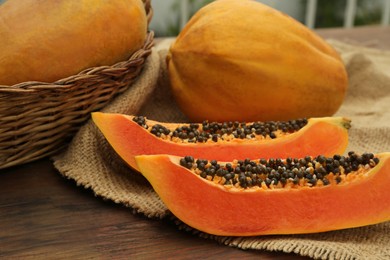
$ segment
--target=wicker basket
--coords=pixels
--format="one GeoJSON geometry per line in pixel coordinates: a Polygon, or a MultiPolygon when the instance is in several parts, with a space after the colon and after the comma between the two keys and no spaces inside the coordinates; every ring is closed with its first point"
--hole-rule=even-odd
{"type": "MultiPolygon", "coordinates": [[[[135,81],[151,51],[153,44],[153,32],[149,32],[148,36],[143,47],[132,55],[128,60],[117,63],[111,66],[103,66],[90,68],[72,76],[57,81],[53,83],[35,82],[25,82],[11,86],[0,85],[0,169],[33,161],[53,154],[64,148],[77,131],[89,118],[91,112],[101,109],[115,96],[123,92],[135,81]]],[[[150,23],[153,11],[149,0],[143,0],[148,17],[150,23]]]]}

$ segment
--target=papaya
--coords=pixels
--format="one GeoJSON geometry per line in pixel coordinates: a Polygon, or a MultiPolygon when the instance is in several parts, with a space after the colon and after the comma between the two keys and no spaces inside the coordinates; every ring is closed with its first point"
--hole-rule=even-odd
{"type": "Polygon", "coordinates": [[[231,122],[211,122],[205,121],[201,123],[166,123],[150,120],[144,117],[111,113],[93,112],[92,119],[116,152],[125,161],[134,169],[138,170],[134,157],[138,155],[159,154],[169,154],[183,156],[188,154],[197,157],[229,161],[239,157],[253,159],[262,157],[271,158],[292,156],[296,157],[321,154],[330,155],[344,152],[348,143],[348,129],[350,125],[350,120],[342,117],[314,118],[281,122],[256,122],[248,123],[235,121],[231,122]]]}
{"type": "Polygon", "coordinates": [[[207,119],[213,121],[224,121],[237,120],[252,121],[289,120],[297,118],[325,117],[333,115],[340,107],[344,99],[348,84],[348,79],[345,66],[337,52],[322,38],[296,20],[268,6],[252,0],[222,0],[212,2],[201,9],[194,15],[179,34],[170,47],[167,57],[168,74],[172,91],[178,105],[191,121],[198,122],[207,119]]]}
{"type": "Polygon", "coordinates": [[[33,0],[6,0],[0,7],[0,85],[12,85],[27,81],[52,82],[76,74],[85,69],[96,66],[111,65],[129,58],[134,52],[142,47],[147,35],[147,18],[144,3],[140,0],[112,0],[108,1],[100,0],[43,0],[39,1],[33,0]]]}
{"type": "Polygon", "coordinates": [[[280,159],[236,160],[229,162],[220,162],[213,160],[196,159],[191,156],[180,157],[168,155],[144,155],[136,156],[136,161],[141,172],[151,184],[156,192],[167,207],[176,217],[191,227],[210,234],[225,236],[247,236],[281,234],[292,234],[313,233],[359,227],[384,222],[390,220],[390,153],[375,154],[365,153],[361,155],[351,152],[347,156],[335,155],[331,157],[324,156],[280,159]]]}

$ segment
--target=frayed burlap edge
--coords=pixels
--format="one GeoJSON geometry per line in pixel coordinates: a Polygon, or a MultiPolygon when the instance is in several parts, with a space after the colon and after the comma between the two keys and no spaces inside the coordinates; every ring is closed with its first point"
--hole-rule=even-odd
{"type": "Polygon", "coordinates": [[[232,247],[236,247],[245,250],[258,250],[275,251],[287,253],[291,253],[316,259],[336,259],[349,260],[368,259],[385,260],[390,259],[390,236],[382,237],[390,231],[390,222],[374,225],[356,228],[309,234],[285,235],[273,235],[246,237],[231,237],[211,235],[197,230],[190,227],[172,215],[170,219],[178,226],[179,230],[189,232],[202,238],[214,240],[221,244],[232,247]]]}

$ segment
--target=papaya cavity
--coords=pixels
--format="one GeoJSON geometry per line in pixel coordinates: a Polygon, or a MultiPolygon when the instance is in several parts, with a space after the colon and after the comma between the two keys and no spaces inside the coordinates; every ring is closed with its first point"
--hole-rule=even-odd
{"type": "Polygon", "coordinates": [[[251,159],[262,158],[270,158],[301,157],[308,155],[316,156],[320,154],[328,156],[335,154],[342,154],[346,149],[348,142],[348,129],[350,125],[350,120],[341,117],[317,118],[294,120],[283,122],[256,122],[252,123],[224,122],[205,122],[197,124],[164,123],[146,119],[146,118],[120,114],[95,112],[91,114],[94,122],[117,153],[133,168],[138,170],[134,157],[138,155],[167,154],[182,156],[189,155],[197,158],[212,159],[223,161],[229,161],[239,158],[247,158],[251,159]],[[269,130],[261,130],[261,126],[269,130]]]}
{"type": "Polygon", "coordinates": [[[390,220],[390,152],[375,155],[368,153],[360,155],[351,152],[348,156],[337,155],[330,157],[321,156],[299,158],[246,160],[226,162],[200,160],[190,156],[184,157],[165,155],[142,155],[135,158],[141,173],[145,176],[161,199],[172,213],[183,222],[196,229],[213,235],[234,236],[250,236],[257,235],[313,233],[365,226],[390,220]],[[266,169],[257,171],[256,166],[261,166],[266,169]],[[213,174],[209,174],[211,167],[215,170],[213,174]],[[271,180],[268,184],[267,179],[271,180]]]}
{"type": "Polygon", "coordinates": [[[322,155],[315,157],[308,156],[299,159],[295,158],[277,159],[262,159],[252,160],[248,159],[240,160],[235,160],[229,163],[219,163],[215,160],[195,159],[191,156],[186,156],[180,159],[180,165],[187,168],[194,173],[205,179],[221,185],[227,185],[231,188],[247,189],[248,188],[272,188],[295,188],[333,185],[351,181],[364,175],[364,173],[378,164],[380,160],[371,153],[365,153],[361,156],[353,152],[349,152],[347,157],[340,155],[335,155],[332,157],[326,157],[322,155]]]}

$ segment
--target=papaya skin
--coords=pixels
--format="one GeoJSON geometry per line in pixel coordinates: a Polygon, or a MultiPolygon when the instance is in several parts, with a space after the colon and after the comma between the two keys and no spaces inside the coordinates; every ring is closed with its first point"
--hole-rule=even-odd
{"type": "Polygon", "coordinates": [[[9,0],[0,5],[0,85],[12,85],[27,81],[53,82],[76,74],[85,69],[96,66],[111,65],[129,58],[131,54],[142,47],[147,35],[147,20],[145,8],[141,0],[52,0],[9,0]]]}
{"type": "Polygon", "coordinates": [[[303,187],[299,189],[255,189],[240,190],[221,185],[217,185],[198,176],[187,169],[179,165],[179,157],[164,155],[149,155],[137,156],[136,160],[141,172],[151,184],[158,195],[172,213],[183,222],[196,229],[213,235],[230,236],[248,236],[278,234],[290,234],[313,233],[371,225],[390,220],[390,188],[390,152],[377,155],[381,161],[362,177],[348,183],[318,187],[303,187]]]}
{"type": "MultiPolygon", "coordinates": [[[[298,157],[309,155],[315,156],[321,154],[327,155],[342,154],[345,150],[348,144],[348,130],[350,122],[348,119],[338,117],[330,118],[313,118],[308,120],[308,124],[298,131],[294,133],[271,140],[265,140],[251,141],[243,139],[237,139],[230,141],[221,141],[214,143],[177,143],[170,141],[164,140],[153,135],[133,121],[133,116],[111,113],[93,112],[92,117],[95,124],[100,130],[119,156],[124,160],[133,168],[139,170],[134,158],[136,155],[159,154],[164,154],[168,153],[173,155],[184,156],[189,154],[195,157],[207,159],[214,159],[222,161],[229,161],[238,157],[243,158],[281,158],[289,156],[298,157]]],[[[152,123],[158,123],[171,128],[176,128],[179,124],[158,122],[147,119],[152,123]]]]}
{"type": "Polygon", "coordinates": [[[254,121],[287,120],[297,118],[323,117],[333,115],[343,102],[348,83],[347,73],[338,53],[325,41],[302,24],[282,13],[258,2],[246,0],[220,0],[211,3],[196,13],[171,45],[167,58],[168,70],[173,94],[179,106],[191,121],[197,122],[207,119],[214,121],[230,121],[235,120],[254,121]]]}

